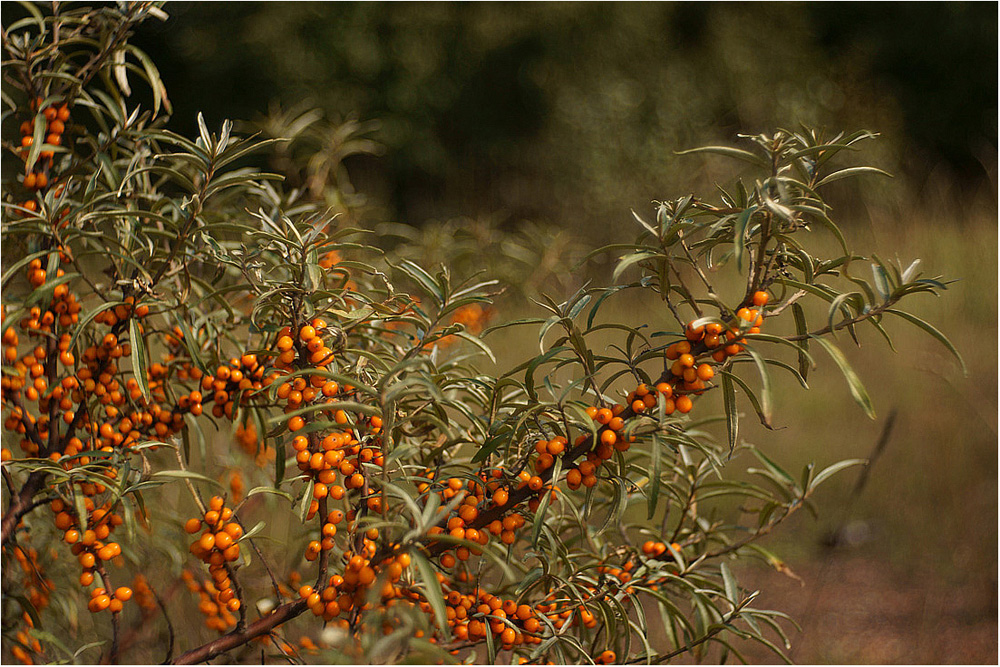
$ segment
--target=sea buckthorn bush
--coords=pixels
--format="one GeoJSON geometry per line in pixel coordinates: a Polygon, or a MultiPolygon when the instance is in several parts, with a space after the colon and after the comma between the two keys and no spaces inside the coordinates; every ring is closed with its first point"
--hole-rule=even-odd
{"type": "MultiPolygon", "coordinates": [[[[804,388],[813,366],[839,368],[862,411],[874,417],[873,404],[842,348],[868,326],[888,338],[887,321],[903,319],[950,345],[933,326],[900,307],[918,293],[938,293],[946,284],[907,267],[851,252],[822,196],[828,183],[875,170],[842,160],[874,135],[865,131],[828,137],[809,128],[740,137],[741,148],[700,148],[737,160],[750,171],[706,198],[692,195],[656,202],[650,215],[636,214],[636,240],[593,251],[619,257],[608,285],[587,284],[565,299],[537,296],[540,316],[510,320],[494,302],[500,292],[535,293],[539,273],[516,285],[519,264],[541,251],[524,230],[490,242],[503,254],[504,281],[457,267],[470,250],[427,244],[446,264],[422,262],[418,232],[385,249],[364,224],[341,158],[372,149],[361,125],[348,123],[325,155],[322,141],[292,150],[276,136],[240,136],[229,122],[188,139],[168,129],[169,101],[154,64],[127,41],[137,22],[164,17],[156,3],[108,6],[29,7],[30,16],[5,27],[3,247],[3,655],[23,663],[73,661],[198,663],[223,655],[232,661],[663,663],[681,655],[739,657],[739,641],[757,641],[783,652],[789,620],[754,603],[759,594],[741,587],[730,564],[753,557],[784,566],[756,542],[803,507],[828,477],[863,460],[826,461],[795,476],[739,435],[741,418],[772,424],[772,372],[791,374],[804,388]],[[539,345],[512,368],[497,370],[491,346],[512,327],[534,327],[539,345]],[[602,305],[630,294],[640,304],[635,322],[606,321],[602,305]],[[841,252],[828,257],[815,250],[814,234],[834,239],[841,252]]],[[[276,125],[293,139],[317,118],[292,115],[276,125]]]]}

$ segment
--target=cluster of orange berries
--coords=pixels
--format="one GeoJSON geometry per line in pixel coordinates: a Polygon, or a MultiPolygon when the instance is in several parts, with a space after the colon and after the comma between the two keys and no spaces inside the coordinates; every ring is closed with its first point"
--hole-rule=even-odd
{"type": "Polygon", "coordinates": [[[445,592],[446,616],[453,638],[460,641],[483,641],[489,632],[498,640],[502,650],[511,650],[518,646],[541,643],[542,625],[537,615],[544,610],[545,604],[536,608],[526,604],[518,604],[516,600],[494,595],[477,587],[478,594],[464,594],[454,589],[445,592]]]}
{"type": "MultiPolygon", "coordinates": [[[[52,425],[47,422],[51,404],[55,402],[68,431],[81,428],[90,433],[86,443],[75,437],[66,438],[63,451],[49,453],[53,460],[77,454],[87,448],[102,449],[132,443],[150,431],[163,438],[180,426],[179,419],[167,411],[163,414],[156,405],[142,413],[134,411],[126,416],[123,411],[127,399],[118,380],[117,360],[130,353],[130,343],[120,343],[116,334],[109,331],[98,343],[87,348],[78,361],[69,347],[72,337],[67,329],[78,322],[80,305],[65,283],[56,286],[48,309],[43,312],[36,306],[19,324],[29,337],[43,337],[47,344],[37,346],[21,359],[17,359],[19,338],[12,326],[4,330],[4,360],[13,363],[18,376],[4,376],[2,389],[22,393],[25,400],[38,402],[38,422],[30,411],[15,407],[4,424],[7,429],[23,434],[32,426],[38,433],[39,439],[23,438],[20,445],[30,456],[39,454],[38,440],[45,441],[52,425]],[[96,397],[103,408],[106,420],[100,423],[92,422],[87,411],[78,415],[73,408],[86,402],[89,397],[96,397]],[[48,387],[57,361],[72,372],[48,387]]],[[[112,326],[131,316],[141,317],[148,313],[148,307],[139,306],[133,310],[134,298],[129,296],[126,303],[99,313],[94,321],[112,326]]],[[[40,259],[29,264],[28,279],[37,289],[46,282],[40,259]]],[[[132,377],[127,383],[128,395],[134,402],[142,397],[137,382],[132,377]]],[[[62,269],[57,269],[57,278],[63,274],[62,269]]]]}
{"type": "Polygon", "coordinates": [[[112,560],[122,554],[121,546],[115,541],[107,541],[114,529],[123,523],[122,517],[113,511],[109,501],[97,508],[91,496],[101,493],[103,489],[94,488],[94,484],[84,483],[80,485],[86,496],[83,501],[88,516],[83,520],[77,517],[74,508],[68,505],[61,499],[55,499],[50,504],[56,528],[64,531],[63,541],[71,546],[71,550],[83,569],[79,579],[81,586],[90,586],[94,581],[94,572],[99,566],[100,562],[112,560]]]}
{"type": "MultiPolygon", "coordinates": [[[[190,552],[207,563],[213,579],[217,582],[224,581],[228,575],[224,566],[240,558],[240,546],[237,541],[243,536],[243,527],[233,520],[233,509],[226,506],[221,496],[213,496],[208,502],[208,507],[203,518],[190,518],[184,525],[185,532],[192,535],[203,529],[204,531],[198,539],[191,543],[190,552]]],[[[229,587],[222,585],[222,590],[229,587]]],[[[235,609],[240,609],[238,603],[235,609]]]]}
{"type": "MultiPolygon", "coordinates": [[[[701,344],[708,350],[712,351],[712,360],[721,363],[728,357],[734,356],[743,350],[742,336],[747,333],[759,333],[764,319],[764,308],[769,301],[769,295],[763,291],[756,291],[751,298],[752,307],[746,306],[737,309],[735,321],[727,328],[719,323],[711,323],[697,327],[686,326],[685,338],[692,344],[701,344]]],[[[675,347],[676,352],[684,353],[675,347]]]]}
{"type": "Polygon", "coordinates": [[[144,318],[149,314],[150,310],[148,305],[142,304],[135,306],[136,300],[134,295],[125,296],[124,303],[102,311],[95,316],[94,321],[107,325],[109,327],[114,327],[120,322],[125,322],[134,317],[138,319],[144,318]]]}
{"type": "MultiPolygon", "coordinates": [[[[213,402],[212,415],[217,418],[226,417],[233,419],[237,398],[241,404],[247,402],[255,392],[259,391],[274,381],[276,374],[265,376],[265,367],[258,360],[255,354],[245,354],[240,357],[228,359],[228,364],[220,365],[212,375],[200,376],[200,390],[195,390],[178,400],[178,407],[187,409],[197,416],[203,413],[203,403],[213,402]]],[[[188,374],[192,373],[196,369],[189,369],[188,374]]]]}
{"type": "MultiPolygon", "coordinates": [[[[314,615],[323,617],[324,621],[329,622],[342,614],[357,609],[369,608],[371,604],[368,600],[369,592],[376,583],[381,581],[380,596],[384,603],[404,596],[405,592],[398,584],[411,563],[410,555],[405,553],[390,556],[379,563],[373,563],[369,557],[348,551],[343,554],[344,567],[343,575],[335,574],[328,578],[327,585],[321,590],[314,590],[312,586],[302,586],[298,592],[314,615]]],[[[374,553],[374,549],[366,549],[366,553],[374,553]]]]}
{"type": "MultiPolygon", "coordinates": [[[[350,430],[332,432],[321,438],[296,435],[291,442],[299,469],[313,478],[313,499],[308,510],[307,518],[311,518],[319,509],[319,502],[325,498],[341,500],[349,490],[363,490],[367,484],[364,469],[365,464],[384,466],[384,457],[377,441],[370,441],[362,444],[350,430]],[[343,479],[343,485],[338,484],[338,473],[343,479]]],[[[371,495],[367,500],[368,509],[378,513],[382,511],[381,496],[371,495]]],[[[381,419],[374,415],[369,422],[372,428],[381,428],[381,419]]]]}
{"type": "MultiPolygon", "coordinates": [[[[490,536],[498,537],[503,544],[510,545],[516,541],[516,531],[525,525],[525,519],[509,501],[511,487],[502,469],[496,468],[488,474],[480,472],[475,479],[449,478],[434,490],[446,503],[461,495],[461,502],[451,513],[429,529],[430,536],[446,533],[453,538],[465,540],[483,546],[489,543],[490,536]],[[499,507],[500,511],[495,519],[479,528],[475,527],[482,511],[496,511],[499,507]]],[[[447,569],[453,568],[459,561],[467,561],[471,555],[478,555],[481,551],[473,546],[450,546],[440,555],[440,564],[447,569]]],[[[516,476],[516,488],[530,487],[534,490],[542,491],[541,478],[523,470],[516,476]]],[[[418,490],[422,493],[429,491],[436,473],[426,472],[423,476],[430,481],[418,483],[418,490]]],[[[537,498],[532,498],[528,505],[539,502],[537,498]]],[[[532,511],[539,506],[534,504],[532,511]]]]}
{"type": "Polygon", "coordinates": [[[189,547],[190,552],[208,565],[211,576],[225,603],[231,612],[237,611],[241,605],[232,592],[227,564],[236,561],[240,555],[240,547],[237,541],[243,536],[243,530],[240,524],[233,520],[233,510],[225,505],[224,499],[218,495],[210,499],[208,508],[202,519],[192,518],[187,521],[184,528],[187,533],[194,534],[204,529],[201,535],[189,547]]]}
{"type": "MultiPolygon", "coordinates": [[[[80,305],[64,283],[55,287],[48,308],[44,311],[38,306],[32,307],[17,325],[30,339],[38,339],[35,347],[19,359],[18,346],[21,340],[14,327],[6,327],[2,335],[4,361],[13,366],[14,374],[5,374],[0,382],[6,400],[12,394],[32,402],[39,402],[39,420],[24,406],[15,406],[3,425],[8,430],[25,436],[30,428],[37,433],[38,439],[23,437],[20,442],[22,449],[30,455],[39,455],[38,440],[45,442],[48,435],[50,401],[56,401],[63,410],[62,416],[68,425],[75,417],[71,409],[80,399],[67,394],[77,387],[71,379],[49,388],[49,378],[56,369],[56,362],[71,368],[76,360],[69,348],[72,336],[67,332],[58,333],[58,327],[66,328],[78,321],[80,305]]],[[[46,281],[46,272],[41,267],[41,260],[37,258],[30,262],[27,274],[29,281],[38,290],[46,281]]],[[[6,319],[4,311],[0,311],[0,322],[6,319]]],[[[56,273],[60,278],[64,271],[60,268],[56,273]]]]}
{"type": "Polygon", "coordinates": [[[670,548],[664,543],[650,540],[645,542],[644,542],[641,548],[643,554],[650,557],[655,558],[667,553],[668,550],[672,550],[676,552],[681,552],[681,546],[675,542],[670,544],[670,548]]]}
{"type": "Polygon", "coordinates": [[[182,573],[182,577],[189,591],[198,595],[200,599],[198,609],[205,617],[205,623],[208,628],[223,633],[236,625],[237,620],[227,605],[235,599],[231,597],[232,590],[228,590],[229,596],[224,600],[223,592],[212,581],[200,582],[190,570],[185,569],[182,573]]]}
{"type": "MultiPolygon", "coordinates": [[[[335,545],[334,538],[338,531],[338,526],[343,520],[345,516],[344,512],[340,510],[333,510],[328,513],[325,521],[321,529],[321,540],[312,540],[307,544],[305,555],[306,560],[311,561],[315,560],[322,551],[330,551],[335,545]]],[[[348,521],[353,521],[354,516],[353,511],[348,521]]],[[[312,501],[318,503],[318,501],[312,501]]]]}
{"type": "MultiPolygon", "coordinates": [[[[673,362],[670,368],[670,376],[667,380],[656,385],[655,389],[665,397],[665,414],[690,412],[693,406],[691,395],[700,395],[715,375],[715,370],[711,363],[699,362],[701,358],[710,356],[714,362],[721,363],[743,351],[743,336],[748,333],[752,334],[759,333],[764,319],[764,309],[770,298],[765,291],[756,291],[750,300],[753,308],[744,306],[737,310],[735,321],[728,327],[716,321],[695,327],[693,320],[685,326],[685,340],[673,343],[666,349],[665,357],[673,362]]],[[[641,387],[631,394],[628,399],[633,412],[639,413],[656,405],[655,395],[651,393],[643,394],[641,387]],[[652,401],[646,397],[653,395],[652,401]]]]}
{"type": "MultiPolygon", "coordinates": [[[[279,333],[275,346],[278,353],[274,363],[274,368],[282,370],[291,370],[297,359],[301,366],[325,367],[334,360],[334,352],[328,345],[324,335],[330,335],[325,322],[321,318],[316,318],[300,327],[297,333],[297,342],[290,327],[284,327],[279,333]]],[[[336,347],[338,343],[330,341],[336,347]]]]}
{"type": "Polygon", "coordinates": [[[15,643],[10,652],[16,660],[23,664],[30,665],[35,664],[31,654],[28,653],[29,650],[36,654],[40,655],[43,650],[40,641],[36,638],[30,637],[26,630],[19,630],[15,635],[15,643]]]}
{"type": "MultiPolygon", "coordinates": [[[[41,112],[46,124],[45,143],[50,146],[60,146],[62,142],[62,136],[71,117],[69,109],[65,103],[58,106],[52,105],[43,108],[41,112]]],[[[51,150],[42,150],[39,154],[39,160],[34,166],[33,170],[26,173],[23,180],[23,184],[26,189],[33,191],[42,190],[53,185],[56,180],[50,171],[55,152],[51,150]]],[[[24,121],[20,127],[21,138],[20,142],[21,148],[20,155],[22,159],[26,161],[30,149],[34,142],[35,119],[24,121]]],[[[27,200],[20,205],[32,211],[37,211],[37,203],[33,200],[27,200]]],[[[33,100],[32,107],[33,111],[41,105],[41,98],[33,100]]]]}
{"type": "MultiPolygon", "coordinates": [[[[625,406],[618,404],[610,408],[590,406],[586,409],[587,414],[600,425],[595,441],[585,454],[585,461],[569,468],[566,473],[566,480],[568,488],[575,491],[581,487],[591,488],[597,484],[597,472],[604,463],[612,458],[615,451],[626,452],[635,440],[634,436],[625,436],[621,432],[625,425],[625,419],[621,416],[625,411],[625,406]]],[[[588,436],[581,435],[574,442],[575,447],[586,441],[588,436]]]]}
{"type": "Polygon", "coordinates": [[[91,598],[88,604],[88,609],[93,613],[97,613],[101,611],[108,610],[112,613],[119,613],[123,608],[123,603],[132,599],[133,592],[129,587],[122,586],[111,592],[101,587],[97,587],[91,591],[91,598]]]}

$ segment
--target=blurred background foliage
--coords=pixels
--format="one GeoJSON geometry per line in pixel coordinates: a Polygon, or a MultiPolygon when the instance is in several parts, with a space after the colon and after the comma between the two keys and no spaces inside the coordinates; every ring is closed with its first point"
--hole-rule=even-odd
{"type": "Polygon", "coordinates": [[[894,183],[866,182],[862,201],[899,204],[932,187],[957,187],[962,196],[974,196],[994,181],[997,134],[997,7],[989,3],[291,3],[175,3],[165,24],[145,23],[135,41],[159,64],[175,110],[174,127],[191,133],[200,109],[213,126],[225,118],[259,119],[275,101],[285,108],[316,105],[333,118],[376,119],[381,127],[372,136],[387,149],[382,157],[355,156],[348,161],[358,189],[370,195],[374,216],[415,224],[462,215],[515,220],[534,219],[611,236],[628,208],[645,209],[652,198],[692,186],[692,161],[676,159],[675,150],[802,122],[832,130],[871,128],[883,133],[874,161],[899,177],[894,183]]]}

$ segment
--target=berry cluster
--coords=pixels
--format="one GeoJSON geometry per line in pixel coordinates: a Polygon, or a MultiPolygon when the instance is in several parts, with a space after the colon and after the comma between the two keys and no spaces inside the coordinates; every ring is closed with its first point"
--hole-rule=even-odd
{"type": "Polygon", "coordinates": [[[228,604],[235,601],[231,596],[224,597],[222,592],[211,580],[203,582],[196,578],[190,570],[184,569],[181,574],[186,586],[190,592],[198,595],[199,599],[198,609],[205,617],[205,623],[208,628],[223,633],[234,627],[237,623],[237,619],[230,610],[228,604]]]}
{"type": "MultiPolygon", "coordinates": [[[[40,111],[45,127],[43,132],[45,147],[39,152],[37,160],[30,171],[26,170],[22,183],[26,189],[33,192],[42,191],[55,185],[57,180],[52,170],[54,152],[51,148],[61,146],[63,134],[71,117],[67,104],[54,105],[43,107],[40,111]]],[[[36,123],[40,122],[36,115],[22,123],[20,127],[21,138],[20,142],[21,150],[19,154],[22,160],[27,161],[29,152],[35,141],[36,123]]],[[[37,211],[37,200],[29,199],[20,204],[24,208],[33,212],[37,211]]],[[[38,98],[31,103],[32,112],[42,106],[42,100],[38,98]]]]}
{"type": "MultiPolygon", "coordinates": [[[[336,574],[329,577],[325,587],[318,591],[307,585],[298,589],[299,596],[307,601],[307,605],[314,615],[323,617],[324,621],[329,622],[341,615],[356,610],[371,608],[369,593],[373,586],[380,582],[379,595],[382,603],[389,603],[394,599],[403,597],[405,591],[398,585],[411,563],[409,554],[404,553],[390,556],[378,563],[373,563],[370,557],[346,551],[343,556],[344,567],[342,575],[336,574]]],[[[366,553],[374,553],[374,541],[366,537],[366,548],[366,553]]]]}
{"type": "Polygon", "coordinates": [[[234,624],[232,614],[240,610],[242,604],[235,591],[231,577],[233,573],[232,565],[240,556],[239,540],[243,535],[242,526],[234,520],[232,508],[226,507],[223,497],[215,496],[209,500],[208,509],[202,518],[190,518],[183,527],[188,534],[203,533],[188,547],[191,553],[208,565],[210,581],[204,584],[195,582],[193,575],[188,572],[185,578],[191,591],[200,593],[202,598],[199,608],[208,618],[207,625],[222,632],[234,624]]]}

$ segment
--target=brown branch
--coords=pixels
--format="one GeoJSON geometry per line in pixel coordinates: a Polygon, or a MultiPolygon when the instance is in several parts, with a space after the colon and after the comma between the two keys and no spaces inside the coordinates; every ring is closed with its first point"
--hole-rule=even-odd
{"type": "Polygon", "coordinates": [[[245,630],[239,632],[235,631],[194,649],[187,651],[170,664],[193,664],[205,662],[227,651],[240,646],[260,636],[269,634],[274,628],[306,611],[307,607],[306,599],[302,598],[278,607],[270,614],[248,625],[245,630]]]}
{"type": "Polygon", "coordinates": [[[9,507],[2,519],[2,544],[6,545],[13,536],[20,520],[23,516],[42,503],[32,501],[33,496],[43,487],[48,473],[44,471],[35,471],[30,474],[18,493],[11,498],[9,507]]]}

